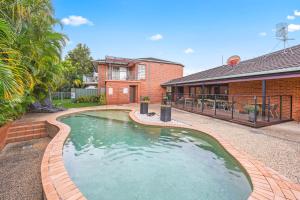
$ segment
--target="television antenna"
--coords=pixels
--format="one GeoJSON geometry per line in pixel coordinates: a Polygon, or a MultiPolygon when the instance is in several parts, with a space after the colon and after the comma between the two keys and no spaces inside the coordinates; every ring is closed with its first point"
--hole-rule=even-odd
{"type": "Polygon", "coordinates": [[[288,37],[288,24],[286,23],[279,23],[277,24],[276,25],[276,38],[281,41],[283,42],[284,48],[285,49],[289,40],[295,40],[293,39],[288,37]]]}

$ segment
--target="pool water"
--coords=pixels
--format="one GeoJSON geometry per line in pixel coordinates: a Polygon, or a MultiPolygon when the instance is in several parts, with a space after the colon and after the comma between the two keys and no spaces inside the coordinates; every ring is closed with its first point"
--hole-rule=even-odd
{"type": "Polygon", "coordinates": [[[226,152],[214,139],[200,132],[176,128],[162,128],[139,125],[129,119],[127,111],[100,111],[96,112],[86,112],[59,119],[71,127],[71,132],[64,146],[63,153],[64,163],[71,178],[87,199],[94,200],[198,200],[221,200],[247,199],[252,191],[250,182],[244,171],[233,157],[226,152]]]}

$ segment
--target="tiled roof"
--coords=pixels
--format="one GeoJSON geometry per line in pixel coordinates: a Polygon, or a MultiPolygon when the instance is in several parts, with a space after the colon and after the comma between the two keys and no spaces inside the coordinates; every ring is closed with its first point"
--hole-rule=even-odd
{"type": "Polygon", "coordinates": [[[249,76],[261,75],[275,73],[279,73],[285,71],[300,71],[300,44],[292,47],[261,56],[251,59],[240,62],[238,65],[231,67],[233,66],[224,65],[207,70],[189,75],[184,77],[172,80],[165,83],[162,85],[169,85],[181,83],[185,83],[207,81],[211,80],[224,79],[235,78],[249,76]]]}
{"type": "Polygon", "coordinates": [[[183,64],[171,61],[160,59],[151,57],[147,57],[145,58],[139,58],[135,60],[139,60],[144,61],[157,62],[161,63],[174,64],[184,66],[183,64]]]}
{"type": "MultiPolygon", "coordinates": [[[[147,57],[145,58],[138,58],[134,59],[124,58],[115,58],[117,59],[121,59],[130,61],[134,62],[135,61],[143,61],[163,63],[169,64],[182,65],[180,66],[184,67],[184,65],[180,63],[175,62],[161,59],[151,57],[147,57]]],[[[93,62],[94,66],[96,63],[107,63],[107,59],[100,59],[98,60],[94,60],[93,62]]]]}

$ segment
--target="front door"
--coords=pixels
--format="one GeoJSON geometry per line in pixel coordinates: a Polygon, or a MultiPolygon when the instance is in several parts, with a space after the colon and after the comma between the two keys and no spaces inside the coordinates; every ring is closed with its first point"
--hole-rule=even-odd
{"type": "Polygon", "coordinates": [[[129,101],[130,99],[130,103],[135,103],[136,101],[136,86],[130,86],[129,89],[129,96],[130,94],[129,99],[130,97],[129,101]]]}

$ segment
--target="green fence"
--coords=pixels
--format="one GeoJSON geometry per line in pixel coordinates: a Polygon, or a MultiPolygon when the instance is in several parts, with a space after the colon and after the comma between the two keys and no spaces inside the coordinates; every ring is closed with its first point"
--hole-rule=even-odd
{"type": "Polygon", "coordinates": [[[105,92],[104,88],[96,89],[90,89],[76,88],[72,88],[71,91],[71,97],[72,99],[76,99],[82,96],[99,96],[100,94],[104,94],[105,92]]]}
{"type": "Polygon", "coordinates": [[[63,100],[64,99],[76,99],[83,96],[98,96],[105,93],[105,88],[96,89],[92,89],[76,88],[71,88],[71,92],[54,92],[52,95],[52,99],[56,100],[57,99],[63,100]]]}

